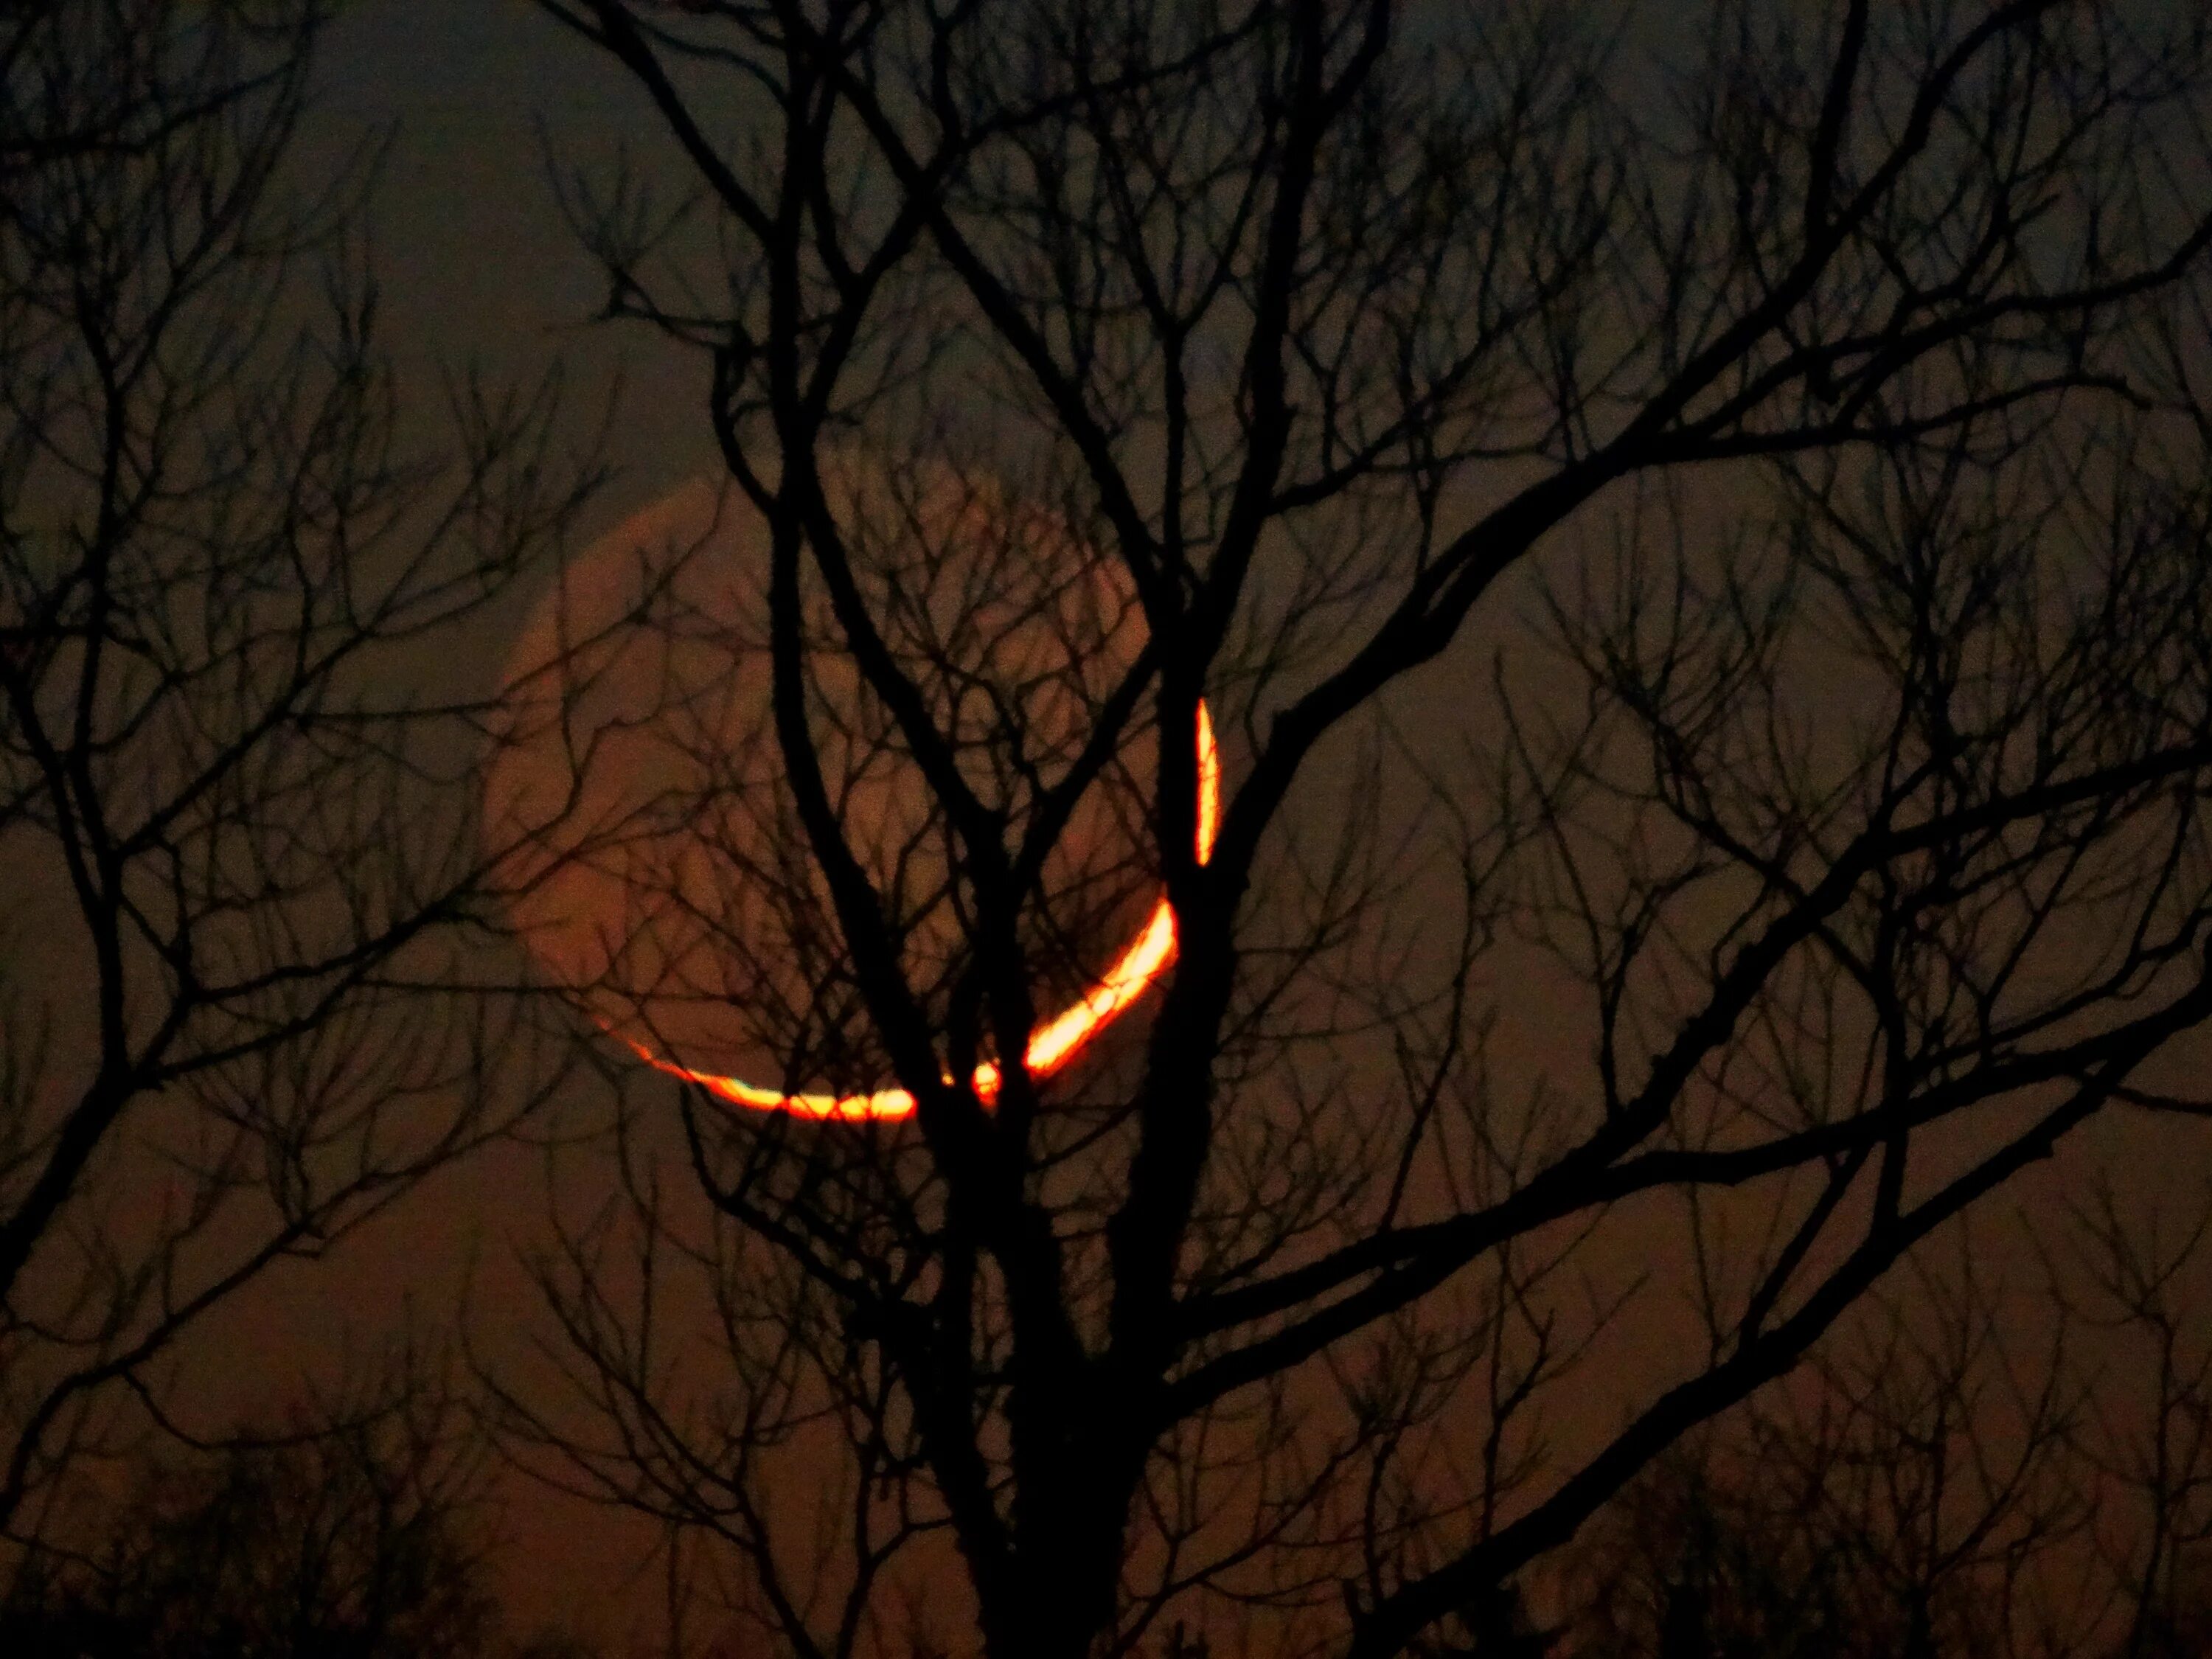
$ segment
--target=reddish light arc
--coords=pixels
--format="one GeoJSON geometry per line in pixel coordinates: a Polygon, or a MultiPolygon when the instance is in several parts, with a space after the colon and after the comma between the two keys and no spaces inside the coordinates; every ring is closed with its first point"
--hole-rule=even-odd
{"type": "MultiPolygon", "coordinates": [[[[1161,896],[1143,928],[1083,998],[1034,1030],[1024,1053],[1024,1065],[1031,1079],[1046,1078],[1063,1067],[1158,980],[1176,957],[1176,920],[1170,899],[1161,896]]],[[[699,1086],[726,1103],[817,1120],[859,1121],[903,1119],[915,1111],[912,1092],[897,1088],[855,1094],[790,1093],[748,1083],[739,1078],[689,1068],[625,1035],[622,1040],[650,1067],[699,1086]]],[[[1197,708],[1198,794],[1194,852],[1200,865],[1209,860],[1218,825],[1220,778],[1218,750],[1208,711],[1202,700],[1197,708]]],[[[973,1073],[975,1092],[988,1104],[999,1092],[1001,1075],[996,1061],[984,1061],[973,1073]]]]}

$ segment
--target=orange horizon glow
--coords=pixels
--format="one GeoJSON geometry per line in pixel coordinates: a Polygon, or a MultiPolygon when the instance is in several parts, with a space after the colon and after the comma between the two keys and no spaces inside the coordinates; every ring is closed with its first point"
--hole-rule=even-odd
{"type": "MultiPolygon", "coordinates": [[[[1024,1054],[1024,1067],[1032,1079],[1048,1077],[1066,1065],[1158,981],[1177,954],[1176,921],[1171,902],[1163,895],[1143,928],[1085,997],[1033,1031],[1024,1054]]],[[[615,1033],[647,1066],[697,1085],[726,1103],[820,1121],[894,1121],[912,1115],[917,1104],[910,1091],[897,1088],[841,1096],[825,1093],[787,1093],[746,1083],[738,1077],[696,1070],[661,1055],[634,1038],[615,1033]]],[[[1194,852],[1200,865],[1208,862],[1219,824],[1219,763],[1209,712],[1202,699],[1197,706],[1198,805],[1194,852]]],[[[974,1091],[987,1105],[995,1099],[1002,1080],[997,1062],[986,1060],[973,1073],[974,1091]]]]}

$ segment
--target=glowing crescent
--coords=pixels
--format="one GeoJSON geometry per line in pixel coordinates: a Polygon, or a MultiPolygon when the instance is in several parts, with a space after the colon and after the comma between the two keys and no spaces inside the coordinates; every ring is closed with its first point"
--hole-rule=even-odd
{"type": "MultiPolygon", "coordinates": [[[[1032,1078],[1047,1077],[1061,1067],[1145,993],[1173,961],[1176,950],[1176,924],[1172,905],[1163,895],[1143,929],[1081,1000],[1033,1031],[1024,1060],[1032,1078]]],[[[737,1077],[698,1071],[661,1056],[634,1039],[623,1035],[620,1039],[652,1068],[698,1085],[727,1103],[820,1120],[896,1120],[913,1114],[915,1097],[903,1088],[863,1094],[786,1093],[746,1083],[737,1077]]],[[[1210,858],[1219,817],[1219,765],[1209,713],[1202,700],[1197,706],[1198,803],[1194,854],[1201,865],[1210,858]]],[[[1001,1079],[997,1063],[986,1060],[974,1073],[975,1091],[987,1103],[996,1097],[1001,1079]]]]}

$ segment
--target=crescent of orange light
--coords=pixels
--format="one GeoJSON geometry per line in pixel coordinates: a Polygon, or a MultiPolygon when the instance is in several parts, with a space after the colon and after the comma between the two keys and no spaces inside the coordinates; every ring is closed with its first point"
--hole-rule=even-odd
{"type": "MultiPolygon", "coordinates": [[[[1144,994],[1173,961],[1176,950],[1176,924],[1170,902],[1163,895],[1142,930],[1081,1000],[1036,1030],[1024,1057],[1030,1075],[1041,1078],[1057,1071],[1144,994]]],[[[623,1040],[653,1069],[692,1083],[728,1103],[818,1120],[855,1121],[901,1119],[915,1112],[915,1098],[905,1089],[890,1089],[863,1094],[786,1093],[746,1083],[738,1078],[695,1070],[655,1054],[647,1047],[627,1036],[623,1040]]],[[[1207,708],[1201,700],[1197,708],[1198,804],[1194,851],[1199,863],[1208,861],[1219,817],[1219,769],[1218,750],[1207,708]]],[[[997,1063],[986,1060],[974,1073],[977,1096],[988,1103],[999,1091],[1000,1075],[997,1063]]]]}

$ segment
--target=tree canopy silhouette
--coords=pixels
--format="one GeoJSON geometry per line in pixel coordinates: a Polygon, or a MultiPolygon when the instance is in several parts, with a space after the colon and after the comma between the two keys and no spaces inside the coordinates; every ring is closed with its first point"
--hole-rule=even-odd
{"type": "Polygon", "coordinates": [[[519,1006],[454,988],[502,915],[473,818],[490,674],[468,678],[466,641],[519,576],[554,550],[587,478],[555,442],[551,390],[509,396],[456,379],[443,423],[401,402],[380,346],[361,216],[372,155],[324,157],[296,142],[325,5],[288,0],[57,0],[10,8],[0,25],[0,1536],[38,1543],[72,1513],[70,1471],[153,1427],[213,1436],[170,1365],[180,1339],[276,1262],[313,1256],[531,1104],[551,1073],[519,1006]]]}
{"type": "Polygon", "coordinates": [[[663,688],[702,767],[654,823],[696,829],[683,869],[642,861],[629,926],[676,915],[722,933],[738,1027],[779,1088],[905,1091],[910,1122],[814,1125],[686,1097],[688,1189],[661,1170],[653,1107],[629,1125],[624,1202],[579,1219],[543,1271],[592,1429],[510,1389],[510,1425],[565,1478],[714,1540],[744,1567],[739,1607],[794,1652],[845,1656],[967,1620],[999,1659],[1135,1651],[1193,1608],[1260,1620],[1267,1649],[1368,1658],[1516,1636],[1508,1589],[1682,1438],[1790,1373],[1957,1218],[2119,1115],[2179,1138],[2204,1103],[2177,1084],[2212,1002],[2203,795],[2212,751],[2205,447],[2207,24],[2188,9],[2067,0],[1654,9],[1122,0],[541,0],[627,76],[666,142],[572,181],[570,210],[608,273],[607,310],[696,347],[728,485],[757,530],[726,568],[748,619],[641,605],[640,626],[696,629],[766,685],[735,731],[699,717],[698,687],[663,688]],[[1021,1067],[1050,990],[1080,986],[1158,883],[1173,904],[1177,957],[1137,1034],[1048,1079],[1021,1067]],[[1056,665],[1008,647],[1073,590],[1126,594],[1141,634],[1105,675],[1073,629],[1056,665]],[[916,480],[950,473],[1053,536],[945,535],[916,480]],[[1222,736],[1220,833],[1199,859],[1200,702],[1222,736]],[[856,501],[838,470],[857,452],[909,483],[856,501]],[[670,1334],[684,1293],[714,1318],[711,1346],[670,1334]],[[1018,625],[975,603],[1012,571],[1018,625]],[[941,1573],[957,1553],[971,1605],[947,1610],[941,1573]]]}

